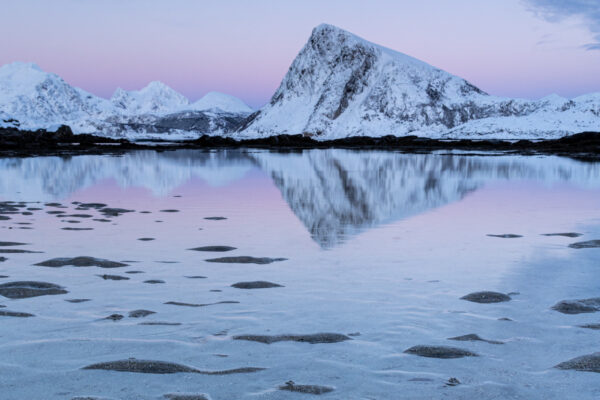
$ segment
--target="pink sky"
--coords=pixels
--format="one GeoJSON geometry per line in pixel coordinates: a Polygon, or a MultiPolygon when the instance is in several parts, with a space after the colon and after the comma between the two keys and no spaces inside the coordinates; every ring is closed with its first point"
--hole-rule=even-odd
{"type": "Polygon", "coordinates": [[[470,0],[424,0],[420,1],[376,0],[366,3],[356,0],[285,2],[273,0],[256,0],[251,2],[240,0],[206,1],[178,0],[83,1],[77,0],[5,0],[2,4],[3,22],[0,26],[2,41],[0,64],[16,61],[33,61],[48,71],[58,73],[69,83],[108,98],[116,88],[139,89],[152,80],[160,80],[194,100],[211,90],[233,94],[256,108],[268,101],[295,56],[307,39],[313,27],[324,22],[339,26],[369,40],[408,54],[467,79],[489,93],[514,97],[538,98],[553,93],[569,97],[600,90],[600,50],[587,51],[583,46],[596,41],[593,20],[572,10],[564,15],[547,15],[546,9],[534,6],[538,3],[557,3],[553,0],[512,0],[492,1],[470,0]]]}

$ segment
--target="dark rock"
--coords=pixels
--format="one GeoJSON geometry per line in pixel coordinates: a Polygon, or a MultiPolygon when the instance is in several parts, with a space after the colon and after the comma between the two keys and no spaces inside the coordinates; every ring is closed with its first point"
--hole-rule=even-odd
{"type": "Polygon", "coordinates": [[[275,262],[287,260],[286,258],[269,258],[265,257],[259,258],[247,256],[240,256],[236,257],[224,257],[211,259],[207,259],[204,261],[215,263],[241,263],[246,264],[250,263],[257,264],[262,264],[260,265],[269,264],[275,262]]]}
{"type": "Polygon", "coordinates": [[[476,334],[468,334],[466,335],[449,338],[447,339],[449,340],[462,341],[480,341],[485,342],[491,344],[505,344],[502,341],[488,340],[482,338],[476,334]]]}
{"type": "Polygon", "coordinates": [[[579,249],[596,248],[600,248],[600,240],[591,240],[589,241],[579,242],[570,244],[569,246],[570,248],[579,249]]]}
{"type": "Polygon", "coordinates": [[[460,298],[472,302],[483,303],[491,303],[506,302],[511,300],[510,296],[502,293],[489,291],[483,291],[471,293],[460,298]]]}
{"type": "Polygon", "coordinates": [[[79,228],[67,227],[63,227],[62,230],[73,231],[89,231],[94,229],[92,228],[79,228]]]}
{"type": "Polygon", "coordinates": [[[252,373],[261,371],[265,370],[265,368],[253,367],[241,367],[243,368],[238,368],[226,370],[214,371],[199,371],[198,373],[206,375],[228,375],[242,373],[252,373]]]}
{"type": "Polygon", "coordinates": [[[297,384],[293,381],[289,381],[284,384],[286,385],[279,386],[279,390],[309,394],[318,395],[334,391],[333,387],[326,386],[312,385],[303,385],[297,384]]]}
{"type": "Polygon", "coordinates": [[[563,362],[555,366],[555,368],[566,370],[574,370],[588,372],[593,372],[600,373],[600,352],[596,352],[588,355],[577,357],[565,362],[563,362]]]}
{"type": "Polygon", "coordinates": [[[579,327],[589,329],[596,330],[600,330],[600,323],[593,323],[591,324],[579,325],[579,327]]]}
{"type": "Polygon", "coordinates": [[[80,218],[92,218],[93,216],[94,215],[86,214],[72,214],[68,215],[64,215],[63,217],[80,218]]]}
{"type": "Polygon", "coordinates": [[[456,378],[452,377],[448,379],[448,380],[445,384],[445,386],[449,386],[451,387],[456,386],[462,383],[456,378]]]}
{"type": "Polygon", "coordinates": [[[165,282],[164,280],[150,279],[152,280],[148,280],[144,281],[144,283],[151,284],[164,284],[165,282]]]}
{"type": "Polygon", "coordinates": [[[107,207],[107,205],[102,203],[82,203],[78,205],[80,206],[79,207],[87,208],[91,208],[100,209],[107,207]]]}
{"type": "Polygon", "coordinates": [[[134,270],[130,271],[125,271],[126,274],[141,274],[145,273],[144,271],[134,270]]]}
{"type": "Polygon", "coordinates": [[[125,213],[130,213],[135,211],[136,210],[131,210],[119,208],[103,208],[98,211],[106,216],[117,217],[125,213]]]}
{"type": "Polygon", "coordinates": [[[213,217],[206,217],[203,219],[208,220],[214,220],[216,221],[221,220],[225,220],[228,218],[224,217],[217,216],[213,217]]]}
{"type": "Polygon", "coordinates": [[[7,260],[7,258],[5,257],[0,257],[0,262],[3,262],[7,260]]]}
{"type": "Polygon", "coordinates": [[[523,237],[522,235],[512,234],[488,234],[487,236],[491,237],[504,238],[519,238],[523,237]]]}
{"type": "Polygon", "coordinates": [[[578,233],[570,232],[566,232],[568,233],[556,233],[542,234],[542,236],[546,236],[550,237],[555,236],[560,236],[565,237],[574,238],[582,236],[582,234],[578,233]]]}
{"type": "Polygon", "coordinates": [[[91,299],[65,299],[65,301],[72,303],[81,303],[91,301],[91,299]]]}
{"type": "Polygon", "coordinates": [[[155,326],[153,325],[160,326],[177,326],[182,325],[181,323],[173,322],[165,322],[157,321],[154,321],[150,322],[142,322],[137,325],[148,325],[155,326]]]}
{"type": "Polygon", "coordinates": [[[0,247],[4,247],[17,246],[27,245],[27,243],[13,242],[4,242],[0,241],[0,247]]]}
{"type": "Polygon", "coordinates": [[[171,394],[165,394],[163,397],[169,400],[209,400],[208,396],[204,394],[191,394],[177,393],[173,393],[171,394]]]}
{"type": "Polygon", "coordinates": [[[64,214],[67,212],[58,210],[54,210],[52,211],[47,211],[47,214],[54,215],[64,214]]]}
{"type": "Polygon", "coordinates": [[[434,346],[419,345],[410,348],[404,351],[404,353],[417,355],[422,357],[435,358],[446,359],[450,359],[466,357],[474,357],[478,356],[478,354],[462,349],[453,347],[445,346],[434,346]]]}
{"type": "Polygon", "coordinates": [[[208,277],[204,276],[185,276],[186,278],[193,279],[205,279],[208,277]]]}
{"type": "Polygon", "coordinates": [[[143,238],[139,238],[136,240],[141,241],[152,241],[156,239],[154,238],[145,237],[143,238]]]}
{"type": "Polygon", "coordinates": [[[244,289],[259,289],[268,288],[283,287],[283,286],[278,284],[265,281],[253,281],[249,282],[239,282],[232,285],[231,286],[235,288],[244,289]]]}
{"type": "Polygon", "coordinates": [[[213,305],[224,304],[238,304],[241,302],[237,301],[222,301],[213,303],[201,304],[188,303],[172,301],[168,301],[170,302],[166,302],[163,304],[180,306],[193,307],[204,307],[213,305]]]}
{"type": "Polygon", "coordinates": [[[81,257],[69,258],[56,258],[35,264],[37,266],[54,267],[56,268],[65,266],[86,267],[90,267],[94,266],[102,268],[113,268],[124,267],[128,265],[123,263],[108,260],[85,256],[79,256],[81,257]]]}
{"type": "Polygon", "coordinates": [[[129,312],[128,316],[131,318],[142,318],[152,314],[155,314],[156,312],[148,310],[140,309],[138,310],[136,310],[129,312]]]}
{"type": "Polygon", "coordinates": [[[138,360],[134,358],[126,360],[121,360],[94,364],[81,368],[85,370],[104,370],[124,372],[159,374],[188,373],[196,373],[208,375],[225,375],[239,373],[250,373],[264,370],[264,368],[247,367],[220,371],[204,371],[191,367],[179,364],[169,362],[149,360],[138,360]]]}
{"type": "Polygon", "coordinates": [[[42,253],[44,252],[38,251],[33,251],[18,249],[0,249],[0,253],[5,254],[25,254],[38,253],[42,253]]]}
{"type": "Polygon", "coordinates": [[[194,373],[199,371],[197,369],[183,365],[168,362],[147,360],[138,360],[133,358],[126,360],[122,360],[92,364],[82,368],[85,370],[104,370],[124,372],[148,373],[157,374],[188,373],[194,373]]]}
{"type": "Polygon", "coordinates": [[[128,280],[131,278],[117,275],[102,274],[104,275],[98,275],[96,276],[100,277],[105,280],[128,280]]]}
{"type": "Polygon", "coordinates": [[[69,293],[64,288],[58,285],[44,282],[28,281],[18,281],[0,284],[0,295],[13,299],[20,299],[48,295],[59,295],[69,293]]]}
{"type": "Polygon", "coordinates": [[[571,314],[590,313],[600,311],[600,298],[588,298],[590,299],[569,300],[565,300],[561,301],[553,306],[552,309],[553,309],[564,314],[571,314]]]}
{"type": "Polygon", "coordinates": [[[240,340],[253,341],[268,344],[284,341],[304,342],[313,344],[328,343],[336,343],[353,339],[345,335],[334,333],[319,333],[315,334],[299,335],[294,334],[272,335],[273,336],[265,335],[240,335],[232,337],[235,340],[240,340]]]}
{"type": "Polygon", "coordinates": [[[16,312],[5,310],[0,310],[0,316],[9,317],[34,317],[34,315],[29,313],[21,312],[16,312]]]}
{"type": "Polygon", "coordinates": [[[171,213],[175,213],[180,211],[176,209],[166,209],[164,210],[160,210],[160,212],[171,213]]]}
{"type": "Polygon", "coordinates": [[[203,246],[205,247],[200,247],[189,249],[190,250],[196,251],[211,252],[225,252],[235,250],[237,249],[235,247],[225,246],[203,246]]]}
{"type": "Polygon", "coordinates": [[[105,319],[109,320],[118,321],[124,318],[124,316],[120,314],[111,314],[111,315],[105,318],[105,319]]]}
{"type": "Polygon", "coordinates": [[[101,218],[97,219],[93,219],[93,221],[102,222],[106,223],[107,222],[111,222],[111,220],[109,219],[104,219],[101,218]]]}

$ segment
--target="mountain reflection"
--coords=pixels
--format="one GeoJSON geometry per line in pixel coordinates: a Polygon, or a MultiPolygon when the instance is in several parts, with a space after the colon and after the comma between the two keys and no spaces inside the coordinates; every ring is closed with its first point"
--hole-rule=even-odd
{"type": "Polygon", "coordinates": [[[143,187],[162,197],[194,178],[200,178],[212,186],[235,184],[242,181],[249,170],[258,167],[270,176],[293,212],[305,226],[317,243],[325,248],[337,245],[347,237],[364,230],[412,216],[461,199],[470,192],[494,181],[533,181],[545,184],[567,183],[586,188],[600,188],[600,163],[583,163],[569,159],[553,157],[439,155],[431,154],[406,154],[376,151],[314,150],[293,153],[231,150],[207,151],[184,150],[159,152],[149,151],[130,152],[118,157],[108,156],[45,157],[10,159],[0,159],[0,197],[9,200],[60,200],[79,190],[92,186],[110,178],[123,188],[143,187]]]}

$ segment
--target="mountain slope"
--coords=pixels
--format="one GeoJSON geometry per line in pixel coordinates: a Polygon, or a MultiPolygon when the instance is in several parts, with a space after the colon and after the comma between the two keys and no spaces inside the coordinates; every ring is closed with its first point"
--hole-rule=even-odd
{"type": "Polygon", "coordinates": [[[310,39],[297,56],[269,104],[252,116],[240,130],[238,137],[256,137],[280,134],[305,134],[319,138],[328,139],[351,136],[416,135],[432,137],[466,137],[483,135],[498,137],[555,137],[600,127],[600,102],[595,95],[572,100],[548,98],[539,101],[515,100],[490,96],[465,80],[401,53],[371,43],[343,30],[330,25],[321,25],[314,29],[310,39]]]}
{"type": "Polygon", "coordinates": [[[191,105],[187,98],[160,82],[153,82],[139,91],[125,91],[118,88],[110,100],[100,98],[82,90],[71,86],[56,74],[44,72],[36,64],[17,62],[0,67],[0,127],[14,127],[25,130],[45,129],[50,130],[64,124],[69,125],[75,133],[88,133],[116,137],[127,137],[133,139],[169,135],[169,139],[193,139],[203,134],[225,135],[235,130],[251,111],[240,99],[223,94],[209,94],[202,99],[203,103],[191,105]]]}
{"type": "Polygon", "coordinates": [[[202,111],[208,111],[212,110],[220,112],[236,113],[241,114],[251,114],[254,110],[247,105],[241,100],[233,96],[213,91],[208,93],[203,97],[189,106],[189,110],[202,111]]]}
{"type": "Polygon", "coordinates": [[[161,114],[173,112],[180,109],[186,109],[189,105],[189,100],[181,94],[159,81],[153,81],[141,90],[135,91],[128,91],[118,88],[110,99],[112,104],[118,109],[122,109],[125,113],[134,115],[143,114],[161,114]]]}
{"type": "Polygon", "coordinates": [[[20,121],[20,127],[24,129],[33,129],[50,127],[73,121],[84,121],[89,119],[100,120],[113,113],[112,107],[108,101],[95,96],[80,89],[72,87],[57,75],[44,72],[35,64],[17,62],[0,67],[0,111],[9,116],[20,121]]]}

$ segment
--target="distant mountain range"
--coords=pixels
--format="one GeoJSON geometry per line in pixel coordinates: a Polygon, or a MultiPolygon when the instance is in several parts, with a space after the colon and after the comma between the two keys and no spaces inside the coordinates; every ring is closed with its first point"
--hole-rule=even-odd
{"type": "Polygon", "coordinates": [[[552,95],[539,100],[511,99],[489,95],[467,81],[404,54],[376,45],[332,25],[320,25],[314,29],[307,43],[298,55],[269,103],[256,113],[236,97],[211,92],[195,103],[160,82],[153,82],[140,91],[125,91],[119,88],[109,101],[68,85],[57,75],[44,72],[33,64],[15,63],[0,67],[0,126],[17,126],[23,129],[49,128],[66,123],[77,133],[92,133],[111,136],[150,137],[192,138],[204,134],[230,136],[238,139],[263,137],[284,134],[303,134],[317,139],[331,139],[356,136],[412,135],[435,138],[549,139],[585,131],[600,131],[600,92],[569,99],[552,95]]]}
{"type": "Polygon", "coordinates": [[[156,134],[168,134],[179,137],[196,137],[201,134],[226,134],[234,130],[253,110],[239,99],[225,94],[214,92],[209,93],[195,103],[191,103],[187,98],[161,82],[152,82],[139,91],[126,91],[119,88],[110,99],[103,99],[78,88],[72,87],[56,74],[44,72],[35,64],[17,62],[0,67],[0,124],[7,126],[16,126],[24,130],[49,129],[64,124],[68,125],[77,133],[92,133],[111,136],[140,136],[156,134]]]}

